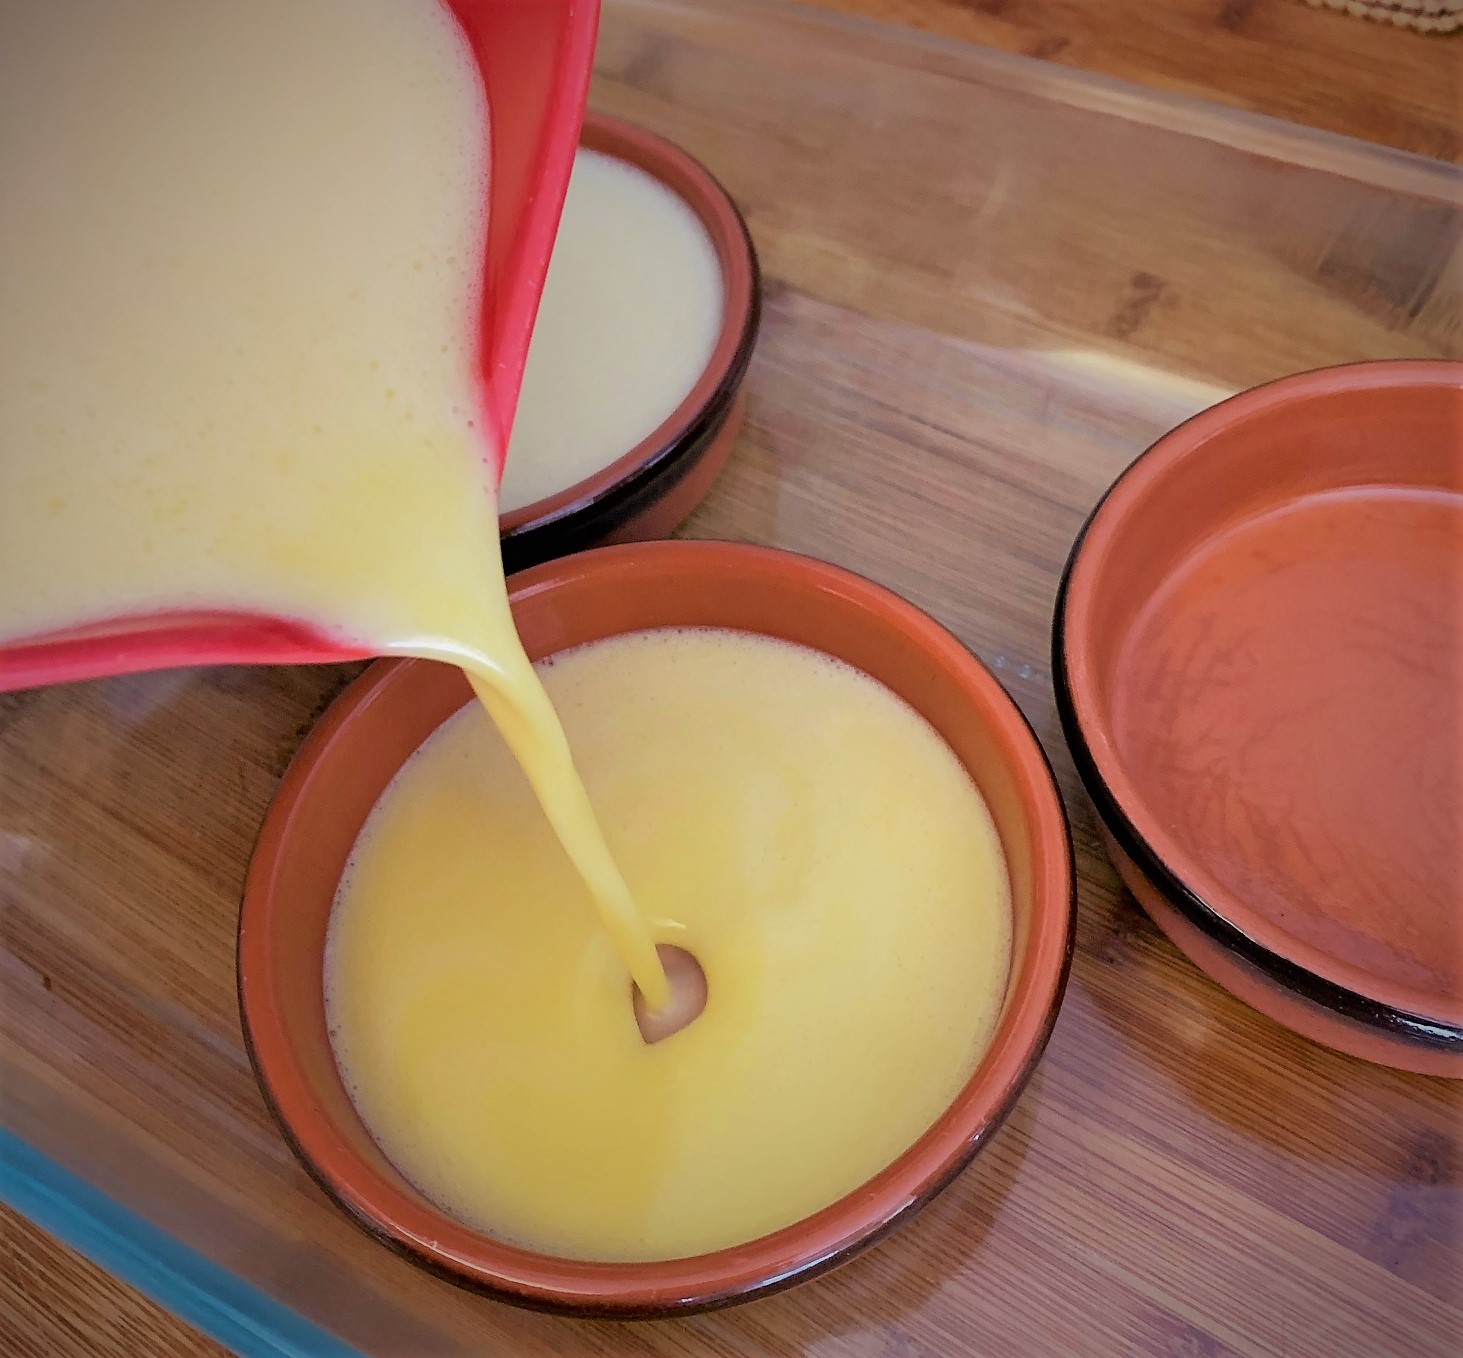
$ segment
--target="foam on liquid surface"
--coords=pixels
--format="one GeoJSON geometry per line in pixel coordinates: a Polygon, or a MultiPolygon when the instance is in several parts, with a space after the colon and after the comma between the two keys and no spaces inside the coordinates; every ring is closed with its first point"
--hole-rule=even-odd
{"type": "Polygon", "coordinates": [[[541,668],[618,862],[661,939],[689,948],[708,975],[708,1007],[687,1029],[650,1048],[635,1029],[625,979],[509,753],[476,708],[462,711],[429,739],[391,784],[360,836],[333,913],[326,965],[328,1011],[337,1057],[367,1123],[399,1168],[452,1213],[494,1234],[564,1255],[610,1259],[675,1257],[748,1239],[803,1217],[864,1182],[910,1144],[939,1116],[985,1049],[1004,991],[1011,947],[1008,887],[996,833],[981,797],[947,746],[915,712],[869,677],[803,648],[730,631],[666,630],[613,639],[563,654],[541,668]]]}

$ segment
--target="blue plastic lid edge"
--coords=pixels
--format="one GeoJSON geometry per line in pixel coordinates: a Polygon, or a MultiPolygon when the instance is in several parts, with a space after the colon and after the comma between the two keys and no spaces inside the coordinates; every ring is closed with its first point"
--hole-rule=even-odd
{"type": "Polygon", "coordinates": [[[242,1358],[360,1358],[364,1355],[79,1179],[12,1133],[0,1128],[0,1200],[56,1238],[143,1293],[242,1358]]]}

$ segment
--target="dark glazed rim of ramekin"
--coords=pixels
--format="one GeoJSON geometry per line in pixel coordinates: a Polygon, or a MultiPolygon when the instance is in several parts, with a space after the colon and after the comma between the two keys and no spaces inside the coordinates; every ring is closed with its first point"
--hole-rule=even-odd
{"type": "MultiPolygon", "coordinates": [[[[747,1261],[724,1265],[739,1280],[675,1294],[647,1285],[621,1300],[462,1271],[397,1234],[361,1207],[348,1187],[326,1172],[296,1135],[265,1072],[246,997],[244,932],[246,911],[241,908],[236,980],[244,1045],[267,1106],[297,1158],[324,1193],[364,1230],[419,1267],[469,1290],[535,1310],[582,1317],[641,1319],[711,1310],[772,1294],[824,1273],[862,1253],[924,1207],[957,1177],[1005,1120],[1043,1055],[1060,1010],[1073,958],[1076,912],[1076,879],[1070,827],[1052,767],[1027,718],[986,667],[944,627],[911,604],[861,576],[790,552],[733,543],[656,542],[601,549],[568,561],[640,554],[717,553],[754,562],[757,557],[782,557],[804,577],[811,593],[842,593],[841,586],[873,591],[873,602],[895,611],[899,622],[931,636],[932,662],[973,667],[979,673],[971,682],[991,688],[992,713],[1003,712],[1020,750],[1035,808],[1033,851],[1051,866],[1043,898],[1061,913],[1061,935],[1048,930],[1030,965],[1037,968],[1012,1032],[1028,1032],[1005,1058],[995,1046],[934,1125],[887,1169],[827,1208],[757,1241],[667,1264],[585,1265],[594,1269],[623,1273],[736,1256],[777,1240],[786,1251],[789,1236],[809,1235],[802,1254],[780,1254],[777,1267],[749,1277],[747,1261]],[[828,1226],[855,1201],[888,1180],[899,1183],[902,1167],[920,1162],[958,1127],[962,1134],[888,1211],[866,1222],[828,1226]],[[1006,1066],[992,1102],[972,1125],[944,1127],[992,1057],[1006,1066]],[[829,1233],[826,1248],[812,1249],[820,1221],[829,1233]]],[[[341,694],[309,735],[275,795],[295,796],[314,753],[395,668],[420,661],[380,660],[341,694]]],[[[521,589],[538,588],[538,578],[567,567],[560,559],[529,573],[521,589]]],[[[545,1257],[490,1241],[494,1248],[531,1262],[545,1257]]],[[[255,852],[269,833],[267,815],[255,852]]]]}
{"type": "Polygon", "coordinates": [[[760,264],[745,219],[724,186],[701,162],[662,136],[623,120],[587,113],[580,145],[627,161],[664,182],[696,212],[716,248],[723,284],[723,324],[706,369],[680,403],[653,432],[612,463],[564,490],[501,516],[501,540],[506,570],[512,572],[587,547],[621,526],[687,476],[714,440],[728,416],[751,359],[761,318],[760,264]]]}
{"type": "Polygon", "coordinates": [[[1271,983],[1347,1021],[1428,1049],[1454,1053],[1463,1052],[1463,1028],[1381,1001],[1319,974],[1264,944],[1232,922],[1194,890],[1158,855],[1124,808],[1103,775],[1079,719],[1069,671],[1067,606],[1071,583],[1090,530],[1117,491],[1145,462],[1166,450],[1174,438],[1198,425],[1216,423],[1216,410],[1237,416],[1279,391],[1297,393],[1333,383],[1341,373],[1375,373],[1380,369],[1417,371],[1419,360],[1381,360],[1302,371],[1250,388],[1201,411],[1163,435],[1132,461],[1105,491],[1078,533],[1064,568],[1055,604],[1052,634],[1052,668],[1055,699],[1063,731],[1077,771],[1107,831],[1145,879],[1184,918],[1271,983]]]}
{"type": "Polygon", "coordinates": [[[316,1187],[356,1226],[401,1259],[469,1293],[541,1313],[583,1319],[638,1321],[703,1314],[771,1296],[822,1276],[864,1254],[918,1214],[955,1181],[1005,1123],[1044,1054],[1057,1019],[1069,977],[1074,950],[1076,880],[1074,866],[1069,874],[1072,900],[1063,959],[1052,1005],[1024,1066],[988,1119],[960,1152],[905,1205],[864,1234],[838,1248],[758,1284],[685,1299],[671,1298],[652,1304],[618,1305],[543,1295],[480,1279],[457,1271],[397,1238],[343,1195],[300,1144],[282,1112],[258,1060],[236,970],[236,986],[244,1048],[264,1102],[283,1140],[316,1187]]]}

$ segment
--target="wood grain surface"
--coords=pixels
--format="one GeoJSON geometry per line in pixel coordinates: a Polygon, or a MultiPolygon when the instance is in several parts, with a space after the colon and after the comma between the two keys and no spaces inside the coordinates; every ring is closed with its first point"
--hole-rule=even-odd
{"type": "Polygon", "coordinates": [[[58,1358],[62,1355],[128,1355],[132,1358],[183,1358],[222,1358],[226,1351],[4,1206],[0,1204],[0,1353],[7,1358],[58,1358]]]}
{"type": "Polygon", "coordinates": [[[945,35],[1166,90],[1185,93],[1433,157],[1456,160],[1463,145],[1463,35],[1426,35],[1292,0],[810,0],[813,4],[945,35]]]}
{"type": "MultiPolygon", "coordinates": [[[[175,1236],[369,1353],[437,1358],[474,1354],[865,1358],[1150,1354],[1158,1358],[1445,1358],[1463,1331],[1463,1176],[1459,1087],[1368,1066],[1297,1039],[1227,996],[1172,949],[1117,885],[1063,744],[1051,700],[1047,634],[1056,580],[1078,525],[1110,479],[1159,432],[1233,389],[1307,366],[1367,357],[1458,354],[1463,338],[1458,185],[1425,163],[1074,77],[1053,68],[762,7],[625,3],[607,9],[592,103],[665,132],[712,166],[744,208],[766,271],[765,325],[748,383],[749,423],[727,471],[686,532],[785,545],[861,570],[927,608],[982,656],[1022,705],[1056,765],[1072,817],[1080,868],[1078,954],[1050,1051],[1005,1128],[933,1207],[893,1238],[827,1279],[746,1307],[685,1321],[617,1327],[536,1316],[469,1296],[389,1255],[331,1208],[296,1164],[264,1109],[241,1046],[232,970],[237,899],[253,837],[278,777],[351,668],[220,669],[156,675],[0,696],[0,1114],[11,1129],[175,1236]]],[[[108,1357],[212,1351],[171,1319],[14,1218],[5,1218],[0,1351],[108,1357]]]]}

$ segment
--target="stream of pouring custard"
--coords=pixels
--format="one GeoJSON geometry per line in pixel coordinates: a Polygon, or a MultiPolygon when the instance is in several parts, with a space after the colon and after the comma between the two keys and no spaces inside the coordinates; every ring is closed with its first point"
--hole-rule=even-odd
{"type": "Polygon", "coordinates": [[[59,0],[5,8],[0,31],[0,174],[5,185],[0,273],[0,642],[113,617],[185,610],[234,610],[303,621],[376,652],[426,656],[462,666],[525,770],[627,969],[654,1007],[668,988],[651,936],[607,850],[555,713],[515,633],[502,576],[492,455],[478,413],[477,315],[487,196],[486,105],[475,63],[449,12],[432,0],[253,0],[247,5],[203,5],[174,0],[59,0]]]}

